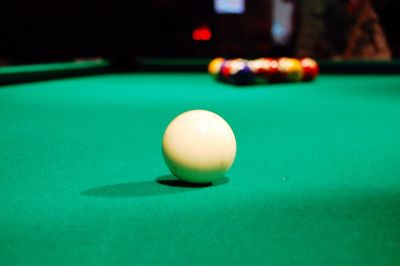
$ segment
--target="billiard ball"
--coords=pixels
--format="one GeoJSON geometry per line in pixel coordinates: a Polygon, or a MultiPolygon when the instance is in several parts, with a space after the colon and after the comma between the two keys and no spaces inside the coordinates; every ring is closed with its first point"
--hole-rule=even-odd
{"type": "Polygon", "coordinates": [[[280,72],[282,73],[284,77],[283,81],[290,82],[302,81],[303,72],[303,68],[302,68],[300,60],[293,58],[292,58],[283,57],[278,60],[279,68],[280,72]]]}
{"type": "Polygon", "coordinates": [[[248,65],[248,64],[247,60],[241,59],[234,59],[236,60],[232,60],[229,70],[229,79],[230,83],[237,85],[247,85],[252,83],[254,78],[254,76],[248,65]]]}
{"type": "Polygon", "coordinates": [[[219,74],[220,70],[222,65],[225,60],[224,58],[220,57],[212,59],[208,65],[208,73],[215,77],[219,74]]]}
{"type": "Polygon", "coordinates": [[[219,72],[217,76],[218,81],[227,82],[229,81],[230,74],[230,70],[232,63],[233,60],[226,59],[228,60],[224,60],[222,64],[219,72]]]}
{"type": "Polygon", "coordinates": [[[267,66],[264,58],[258,58],[260,59],[249,60],[248,63],[248,67],[253,74],[253,79],[255,83],[260,84],[266,83],[268,80],[268,66],[267,66]]]}
{"type": "Polygon", "coordinates": [[[291,64],[291,65],[289,69],[288,80],[292,82],[297,82],[302,80],[303,74],[303,69],[301,65],[301,61],[299,59],[295,58],[290,58],[291,64]]]}
{"type": "Polygon", "coordinates": [[[279,65],[278,60],[274,59],[268,59],[268,67],[269,65],[268,72],[268,81],[271,83],[282,82],[284,77],[282,73],[281,73],[279,69],[279,65]]]}
{"type": "Polygon", "coordinates": [[[249,67],[254,74],[256,83],[273,83],[278,82],[282,79],[282,75],[279,70],[279,65],[277,61],[277,60],[270,58],[260,58],[249,62],[249,67]]]}
{"type": "Polygon", "coordinates": [[[162,151],[165,162],[172,174],[183,181],[193,183],[211,183],[220,180],[231,167],[235,159],[236,153],[236,142],[234,134],[228,123],[220,116],[212,112],[204,110],[192,110],[183,113],[174,118],[167,127],[164,134],[162,142],[162,151]]]}
{"type": "Polygon", "coordinates": [[[305,81],[311,81],[315,79],[318,76],[319,72],[319,67],[317,63],[314,59],[310,58],[304,58],[302,59],[301,60],[301,64],[303,71],[303,75],[302,80],[305,81]]]}

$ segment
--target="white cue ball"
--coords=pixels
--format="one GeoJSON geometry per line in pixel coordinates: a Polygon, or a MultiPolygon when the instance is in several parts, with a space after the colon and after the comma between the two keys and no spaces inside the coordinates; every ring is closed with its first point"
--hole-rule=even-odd
{"type": "Polygon", "coordinates": [[[168,126],[165,131],[162,142],[162,150],[165,161],[172,174],[183,181],[193,183],[207,183],[214,182],[222,178],[232,165],[235,159],[236,153],[236,142],[234,134],[231,128],[225,120],[216,114],[212,112],[204,110],[191,110],[183,113],[176,117],[168,126]]]}

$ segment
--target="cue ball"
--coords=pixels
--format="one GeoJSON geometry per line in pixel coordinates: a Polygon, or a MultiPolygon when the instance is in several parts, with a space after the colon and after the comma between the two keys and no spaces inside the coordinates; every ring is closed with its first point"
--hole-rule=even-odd
{"type": "Polygon", "coordinates": [[[183,113],[176,117],[167,127],[164,134],[162,142],[162,148],[164,159],[168,167],[172,174],[183,181],[193,183],[211,183],[223,178],[225,173],[230,169],[235,159],[236,153],[236,142],[234,134],[228,123],[220,116],[212,112],[204,110],[192,110],[183,113]]]}

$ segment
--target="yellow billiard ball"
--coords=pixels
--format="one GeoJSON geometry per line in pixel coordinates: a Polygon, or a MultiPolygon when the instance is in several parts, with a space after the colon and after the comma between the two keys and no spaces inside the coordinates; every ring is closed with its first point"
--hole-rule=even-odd
{"type": "Polygon", "coordinates": [[[210,61],[210,63],[208,65],[208,73],[216,77],[219,73],[222,65],[225,60],[224,58],[220,57],[219,57],[210,61]]]}
{"type": "Polygon", "coordinates": [[[284,81],[291,82],[301,81],[303,76],[303,69],[300,60],[294,58],[290,58],[284,57],[278,60],[279,67],[279,71],[282,73],[284,77],[284,81]]]}
{"type": "Polygon", "coordinates": [[[165,131],[162,142],[162,151],[165,162],[172,174],[183,181],[193,183],[211,183],[220,180],[231,167],[236,157],[236,140],[233,131],[227,122],[220,116],[212,112],[204,110],[193,110],[182,113],[170,122],[165,131]]]}

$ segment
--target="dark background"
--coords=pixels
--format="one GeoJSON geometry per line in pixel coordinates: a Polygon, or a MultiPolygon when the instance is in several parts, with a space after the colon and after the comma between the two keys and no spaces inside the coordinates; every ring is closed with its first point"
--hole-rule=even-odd
{"type": "MultiPolygon", "coordinates": [[[[246,1],[246,12],[241,15],[236,14],[218,15],[214,12],[212,0],[191,1],[179,0],[156,0],[123,2],[113,1],[58,1],[42,0],[40,1],[16,1],[0,6],[0,65],[44,62],[67,61],[79,58],[105,57],[117,61],[131,60],[136,57],[209,57],[220,56],[233,57],[238,56],[247,57],[293,55],[296,44],[295,34],[290,42],[283,46],[274,44],[271,38],[271,0],[246,1]],[[213,35],[209,41],[193,41],[192,34],[194,29],[202,26],[210,28],[213,35]]],[[[373,1],[380,18],[394,57],[399,58],[398,13],[400,9],[399,1],[373,1]]]]}

